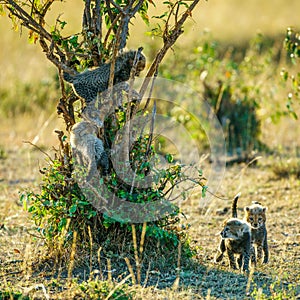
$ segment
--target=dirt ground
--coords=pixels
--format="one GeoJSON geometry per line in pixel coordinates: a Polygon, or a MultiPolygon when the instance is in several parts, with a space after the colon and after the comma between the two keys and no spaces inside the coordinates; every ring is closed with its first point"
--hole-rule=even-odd
{"type": "MultiPolygon", "coordinates": [[[[148,287],[137,289],[136,298],[145,299],[150,296],[155,299],[191,299],[212,298],[229,299],[260,298],[262,294],[269,296],[282,293],[284,299],[300,297],[300,205],[299,196],[300,180],[294,177],[279,178],[274,175],[273,170],[274,158],[268,157],[262,157],[256,166],[235,165],[227,168],[218,195],[224,197],[232,197],[239,191],[243,193],[238,203],[240,217],[243,213],[241,208],[255,200],[268,207],[267,219],[268,238],[270,253],[270,264],[258,267],[249,279],[238,272],[229,270],[227,257],[218,265],[214,264],[213,259],[219,239],[217,234],[224,219],[230,216],[230,200],[222,200],[212,196],[203,206],[203,200],[196,196],[182,203],[181,207],[186,217],[185,223],[191,224],[189,231],[192,245],[198,247],[198,253],[194,264],[182,267],[179,283],[176,292],[172,288],[176,279],[176,272],[156,274],[148,278],[148,287]]],[[[25,293],[29,291],[33,285],[42,284],[47,278],[43,272],[33,274],[29,262],[33,256],[39,255],[39,248],[43,246],[43,242],[35,237],[33,226],[19,202],[19,191],[28,188],[36,188],[40,179],[37,169],[39,165],[43,163],[44,155],[36,150],[23,147],[5,149],[5,156],[1,159],[0,176],[0,262],[1,269],[0,276],[1,288],[13,287],[25,293]]]]}

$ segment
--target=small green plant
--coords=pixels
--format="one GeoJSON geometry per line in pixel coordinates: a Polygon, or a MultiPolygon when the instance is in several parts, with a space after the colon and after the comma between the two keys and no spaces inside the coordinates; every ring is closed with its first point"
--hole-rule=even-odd
{"type": "Polygon", "coordinates": [[[6,159],[7,158],[7,154],[5,150],[1,145],[0,148],[0,159],[6,159]]]}
{"type": "Polygon", "coordinates": [[[127,291],[128,287],[125,284],[119,287],[112,283],[107,281],[90,280],[82,283],[78,286],[77,290],[80,290],[79,294],[85,298],[87,297],[90,299],[111,299],[128,300],[133,299],[134,293],[133,291],[127,291]]]}
{"type": "Polygon", "coordinates": [[[8,288],[2,291],[0,289],[0,300],[12,299],[13,300],[27,300],[31,299],[27,296],[25,296],[20,292],[15,290],[15,288],[8,288]]]}
{"type": "Polygon", "coordinates": [[[286,284],[277,279],[272,283],[270,285],[268,289],[268,293],[264,293],[263,289],[255,287],[252,292],[251,295],[252,299],[263,300],[276,300],[293,299],[297,299],[296,290],[297,292],[297,286],[293,284],[284,285],[286,284]]]}
{"type": "Polygon", "coordinates": [[[97,213],[93,207],[86,199],[77,183],[75,182],[59,160],[54,160],[49,166],[42,169],[43,177],[43,182],[39,193],[28,192],[21,195],[21,199],[23,203],[29,203],[28,211],[31,213],[32,218],[36,224],[39,231],[49,244],[49,246],[53,246],[60,235],[64,235],[65,242],[70,241],[74,231],[78,231],[82,240],[85,233],[87,237],[88,226],[93,220],[97,213]]]}

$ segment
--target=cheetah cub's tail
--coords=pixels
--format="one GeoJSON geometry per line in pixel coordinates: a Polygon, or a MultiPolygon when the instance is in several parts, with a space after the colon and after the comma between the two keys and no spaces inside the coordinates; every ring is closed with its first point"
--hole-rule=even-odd
{"type": "Polygon", "coordinates": [[[240,191],[234,198],[232,204],[232,216],[233,218],[237,218],[238,217],[237,214],[237,203],[239,198],[241,194],[240,191]]]}

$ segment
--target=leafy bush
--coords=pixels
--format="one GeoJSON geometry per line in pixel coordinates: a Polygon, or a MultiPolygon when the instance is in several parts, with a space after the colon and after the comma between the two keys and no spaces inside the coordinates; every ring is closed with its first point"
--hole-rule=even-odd
{"type": "MultiPolygon", "coordinates": [[[[295,100],[300,102],[300,72],[293,74],[284,68],[283,68],[281,72],[281,76],[286,83],[289,83],[289,87],[290,91],[287,96],[287,103],[286,105],[290,114],[296,119],[298,118],[297,113],[294,108],[295,100]]],[[[296,31],[292,28],[288,28],[286,34],[284,45],[291,63],[296,66],[299,62],[300,54],[300,33],[296,31]]]]}
{"type": "MultiPolygon", "coordinates": [[[[108,249],[118,251],[118,242],[121,235],[127,236],[127,242],[131,245],[131,225],[124,222],[117,221],[108,214],[98,211],[91,203],[72,175],[73,167],[73,160],[66,160],[69,145],[63,136],[61,142],[64,147],[64,151],[57,155],[55,160],[51,161],[41,170],[43,177],[39,192],[28,191],[21,194],[21,200],[35,223],[39,232],[45,239],[50,250],[62,250],[58,245],[70,248],[75,231],[79,242],[79,248],[84,249],[91,241],[101,244],[109,240],[108,249]]],[[[157,201],[165,199],[172,189],[187,178],[181,165],[175,164],[164,169],[156,170],[156,179],[151,187],[145,188],[132,187],[124,183],[115,172],[101,182],[107,186],[109,191],[126,201],[138,203],[145,203],[149,201],[157,201]]],[[[149,240],[150,249],[159,243],[161,251],[171,251],[177,248],[180,242],[183,246],[183,252],[186,257],[191,257],[194,253],[189,244],[188,236],[184,229],[180,229],[180,209],[173,204],[173,212],[161,219],[148,223],[146,229],[146,236],[149,240]]],[[[151,164],[142,164],[144,157],[143,149],[147,149],[148,137],[138,141],[138,147],[134,146],[131,153],[132,160],[137,170],[137,175],[142,174],[152,168],[151,164]]],[[[126,221],[126,212],[120,207],[115,207],[114,215],[126,221]]],[[[137,232],[142,233],[142,225],[138,225],[137,232]]],[[[155,152],[152,148],[152,155],[155,156],[155,152]]]]}

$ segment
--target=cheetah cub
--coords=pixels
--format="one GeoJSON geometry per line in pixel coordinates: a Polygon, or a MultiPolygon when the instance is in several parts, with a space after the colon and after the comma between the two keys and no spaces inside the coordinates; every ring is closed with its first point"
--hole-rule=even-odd
{"type": "MultiPolygon", "coordinates": [[[[89,103],[96,100],[98,93],[102,93],[108,89],[110,75],[111,63],[112,62],[108,62],[101,65],[97,68],[93,70],[88,70],[84,72],[78,73],[75,75],[71,75],[63,71],[63,76],[66,81],[72,84],[73,89],[75,93],[79,98],[84,99],[86,103],[89,103]]],[[[127,81],[130,79],[131,71],[134,66],[135,59],[138,54],[138,51],[130,50],[131,51],[124,52],[117,56],[115,63],[114,75],[114,79],[113,86],[127,81]]],[[[134,76],[139,76],[140,72],[143,71],[146,65],[146,59],[144,55],[140,53],[137,60],[135,72],[134,76]]]]}
{"type": "Polygon", "coordinates": [[[229,257],[230,267],[233,269],[237,269],[236,262],[236,255],[239,269],[243,270],[245,272],[249,273],[249,266],[251,243],[251,231],[248,223],[243,220],[237,219],[237,201],[240,195],[240,193],[233,198],[232,209],[232,217],[224,222],[222,231],[220,232],[221,238],[218,251],[215,256],[215,262],[220,262],[223,258],[225,251],[229,257]]]}
{"type": "Polygon", "coordinates": [[[87,171],[87,180],[90,181],[95,175],[95,174],[100,166],[103,175],[107,175],[109,167],[109,161],[108,156],[104,148],[102,140],[97,137],[98,127],[94,124],[86,121],[82,121],[73,125],[70,135],[70,142],[73,156],[76,160],[78,165],[86,167],[87,171]]]}
{"type": "Polygon", "coordinates": [[[257,260],[261,260],[264,264],[268,263],[269,258],[269,254],[267,238],[266,219],[266,212],[267,208],[262,206],[259,202],[253,202],[252,206],[246,206],[244,209],[245,213],[244,220],[250,225],[251,229],[251,260],[256,266],[257,260]],[[262,252],[264,256],[262,261],[262,252]]]}

